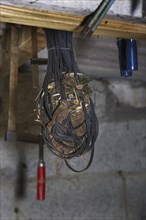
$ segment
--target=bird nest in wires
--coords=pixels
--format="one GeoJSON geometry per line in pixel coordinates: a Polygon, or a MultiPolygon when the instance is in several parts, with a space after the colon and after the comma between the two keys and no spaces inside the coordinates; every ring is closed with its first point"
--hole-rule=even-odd
{"type": "Polygon", "coordinates": [[[98,133],[98,123],[97,118],[95,112],[94,105],[91,98],[91,91],[88,86],[86,82],[84,74],[81,74],[75,61],[72,43],[72,32],[60,31],[45,29],[48,52],[48,62],[47,71],[42,88],[36,100],[37,106],[37,120],[41,126],[42,137],[43,137],[45,143],[52,152],[59,157],[63,159],[68,167],[73,171],[80,172],[79,170],[75,170],[69,163],[69,159],[76,157],[79,157],[90,151],[91,155],[89,161],[87,165],[82,171],[87,169],[90,165],[92,161],[94,152],[94,146],[98,133]]]}

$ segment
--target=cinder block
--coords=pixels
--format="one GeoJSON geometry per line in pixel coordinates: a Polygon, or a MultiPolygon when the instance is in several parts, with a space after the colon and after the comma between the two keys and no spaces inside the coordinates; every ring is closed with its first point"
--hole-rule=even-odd
{"type": "Polygon", "coordinates": [[[94,103],[96,113],[98,117],[99,118],[104,117],[106,112],[106,85],[104,83],[97,80],[93,80],[88,84],[92,91],[92,99],[94,103]]]}
{"type": "MultiPolygon", "coordinates": [[[[95,147],[95,153],[93,161],[90,168],[84,173],[100,173],[117,172],[121,170],[125,172],[140,172],[145,171],[145,151],[146,147],[145,142],[145,120],[136,120],[138,121],[108,122],[100,123],[99,135],[96,142],[95,147]]],[[[85,167],[88,161],[89,155],[88,154],[80,158],[71,160],[71,165],[78,169],[85,167]]],[[[64,175],[70,174],[73,175],[75,174],[67,168],[64,163],[62,163],[59,172],[64,175]]]]}
{"type": "Polygon", "coordinates": [[[17,146],[16,142],[7,142],[3,140],[5,139],[1,137],[0,140],[0,151],[1,159],[0,157],[1,174],[1,180],[5,179],[9,179],[10,180],[15,178],[16,176],[16,169],[18,158],[17,146]]]}
{"type": "MultiPolygon", "coordinates": [[[[26,179],[32,178],[36,178],[37,174],[37,169],[39,158],[39,153],[38,155],[39,147],[37,144],[32,144],[21,142],[5,142],[2,138],[1,140],[1,145],[0,149],[1,155],[1,179],[9,180],[13,180],[19,178],[20,173],[25,176],[26,179]]],[[[57,171],[56,166],[57,168],[56,156],[55,158],[53,154],[51,154],[49,150],[45,146],[44,151],[46,166],[46,175],[49,176],[55,175],[57,171]]]]}
{"type": "Polygon", "coordinates": [[[0,219],[3,220],[13,220],[17,219],[15,217],[14,209],[15,205],[14,196],[15,187],[14,182],[9,179],[9,181],[3,181],[1,178],[0,193],[0,219]]]}
{"type": "Polygon", "coordinates": [[[144,82],[140,82],[136,81],[137,82],[121,81],[111,81],[108,87],[113,93],[117,98],[120,104],[126,105],[131,107],[138,108],[146,107],[146,91],[145,84],[144,82]]]}
{"type": "Polygon", "coordinates": [[[91,167],[90,171],[99,172],[116,171],[121,170],[126,172],[133,171],[145,171],[145,153],[144,153],[146,149],[145,140],[146,136],[145,135],[145,120],[141,120],[133,121],[135,120],[131,120],[129,121],[104,123],[104,126],[102,126],[100,131],[101,133],[98,139],[97,140],[95,147],[95,154],[93,163],[91,167]]]}
{"type": "Polygon", "coordinates": [[[95,219],[99,220],[103,219],[105,220],[114,219],[118,220],[125,219],[125,215],[124,202],[122,190],[122,183],[119,177],[100,177],[96,175],[81,175],[75,178],[70,177],[66,178],[58,177],[60,178],[48,178],[47,182],[46,199],[43,203],[36,200],[36,181],[31,181],[27,183],[27,188],[26,197],[19,199],[15,197],[14,190],[14,182],[3,183],[1,189],[1,199],[2,203],[1,214],[2,219],[9,219],[13,220],[16,219],[16,213],[14,213],[14,209],[19,211],[20,220],[22,216],[25,219],[46,220],[73,219],[71,220],[80,219],[89,220],[87,219],[95,220],[95,219]]]}
{"type": "Polygon", "coordinates": [[[146,177],[145,173],[142,175],[128,176],[126,180],[127,190],[127,194],[128,212],[128,220],[145,220],[146,218],[146,177]]]}
{"type": "MultiPolygon", "coordinates": [[[[46,10],[49,8],[49,11],[58,11],[69,12],[75,14],[75,13],[82,14],[88,14],[92,11],[94,11],[96,7],[100,4],[101,1],[99,0],[93,0],[89,2],[85,0],[74,0],[70,1],[62,0],[63,1],[57,0],[49,0],[49,4],[47,0],[43,0],[43,4],[41,1],[41,0],[29,2],[29,0],[22,0],[17,2],[15,2],[15,6],[23,7],[27,5],[27,7],[35,9],[46,10]]],[[[111,14],[113,14],[118,15],[116,14],[125,15],[132,15],[131,10],[131,1],[125,0],[119,0],[114,3],[109,12],[111,14]]],[[[138,5],[138,6],[135,11],[134,10],[133,16],[142,17],[142,0],[139,0],[138,5]]],[[[0,4],[8,4],[12,5],[12,2],[9,0],[1,0],[2,3],[0,4]]]]}

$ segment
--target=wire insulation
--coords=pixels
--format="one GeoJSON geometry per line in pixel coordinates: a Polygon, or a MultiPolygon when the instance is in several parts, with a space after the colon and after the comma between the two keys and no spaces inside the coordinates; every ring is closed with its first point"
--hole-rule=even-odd
{"type": "Polygon", "coordinates": [[[72,41],[72,32],[54,30],[50,29],[45,29],[48,52],[48,62],[47,69],[42,88],[36,99],[37,113],[37,118],[42,128],[42,136],[45,143],[54,154],[64,160],[66,164],[72,171],[79,172],[83,171],[89,168],[93,159],[94,151],[94,146],[98,133],[98,121],[96,116],[92,99],[90,98],[91,92],[86,82],[84,75],[80,73],[79,69],[75,60],[72,41]],[[79,157],[90,151],[91,155],[87,166],[82,170],[77,170],[71,167],[68,160],[75,157],[79,157]]]}

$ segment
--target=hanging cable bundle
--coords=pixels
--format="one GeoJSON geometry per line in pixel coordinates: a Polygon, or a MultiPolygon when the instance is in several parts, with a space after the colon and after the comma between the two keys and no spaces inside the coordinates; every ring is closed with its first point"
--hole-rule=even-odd
{"type": "Polygon", "coordinates": [[[96,140],[98,133],[98,122],[95,113],[94,109],[94,105],[90,97],[91,92],[88,86],[85,82],[85,78],[83,74],[81,74],[75,61],[72,43],[72,32],[54,30],[50,29],[45,29],[48,52],[48,58],[47,73],[46,73],[42,88],[36,100],[37,102],[37,119],[41,125],[42,135],[45,143],[52,152],[59,157],[65,160],[66,165],[72,170],[76,172],[80,172],[87,169],[90,165],[92,161],[94,152],[94,144],[96,140]],[[87,166],[83,170],[79,171],[72,168],[68,161],[69,159],[80,156],[90,151],[91,155],[87,166]]]}

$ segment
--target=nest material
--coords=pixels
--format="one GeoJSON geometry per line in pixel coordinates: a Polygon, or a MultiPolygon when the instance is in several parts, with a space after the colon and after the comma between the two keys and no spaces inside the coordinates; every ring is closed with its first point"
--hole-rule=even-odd
{"type": "Polygon", "coordinates": [[[66,164],[71,170],[76,171],[68,164],[67,160],[72,158],[81,156],[87,152],[91,151],[91,156],[89,162],[84,170],[88,168],[92,162],[94,150],[94,144],[96,140],[98,133],[98,123],[94,108],[94,105],[90,97],[91,92],[86,82],[84,75],[78,73],[80,72],[77,65],[75,61],[74,54],[72,47],[72,33],[64,31],[57,31],[48,29],[45,30],[48,49],[48,60],[47,73],[46,73],[42,88],[36,100],[37,102],[37,120],[40,124],[42,129],[41,130],[43,138],[45,143],[52,152],[59,157],[65,160],[66,164]]]}
{"type": "Polygon", "coordinates": [[[81,100],[80,96],[84,96],[85,104],[86,111],[89,112],[90,110],[90,103],[89,92],[88,94],[89,88],[86,93],[87,85],[85,88],[85,85],[81,84],[77,84],[73,73],[66,73],[64,74],[63,75],[63,82],[62,84],[66,95],[66,99],[60,99],[60,94],[56,93],[55,84],[56,83],[50,83],[48,86],[48,93],[50,94],[51,98],[51,104],[53,107],[53,111],[52,120],[48,123],[47,128],[48,128],[49,136],[55,148],[60,152],[66,154],[68,154],[78,147],[78,150],[83,143],[86,137],[86,130],[85,117],[82,104],[82,100],[81,100]],[[68,141],[62,140],[63,146],[61,145],[57,135],[54,135],[55,131],[55,127],[58,127],[56,126],[60,126],[62,130],[62,133],[69,136],[69,129],[71,129],[72,130],[71,135],[74,133],[74,135],[78,141],[74,141],[73,139],[68,141]],[[70,128],[68,126],[66,122],[66,118],[70,117],[70,123],[72,127],[70,128]]]}

